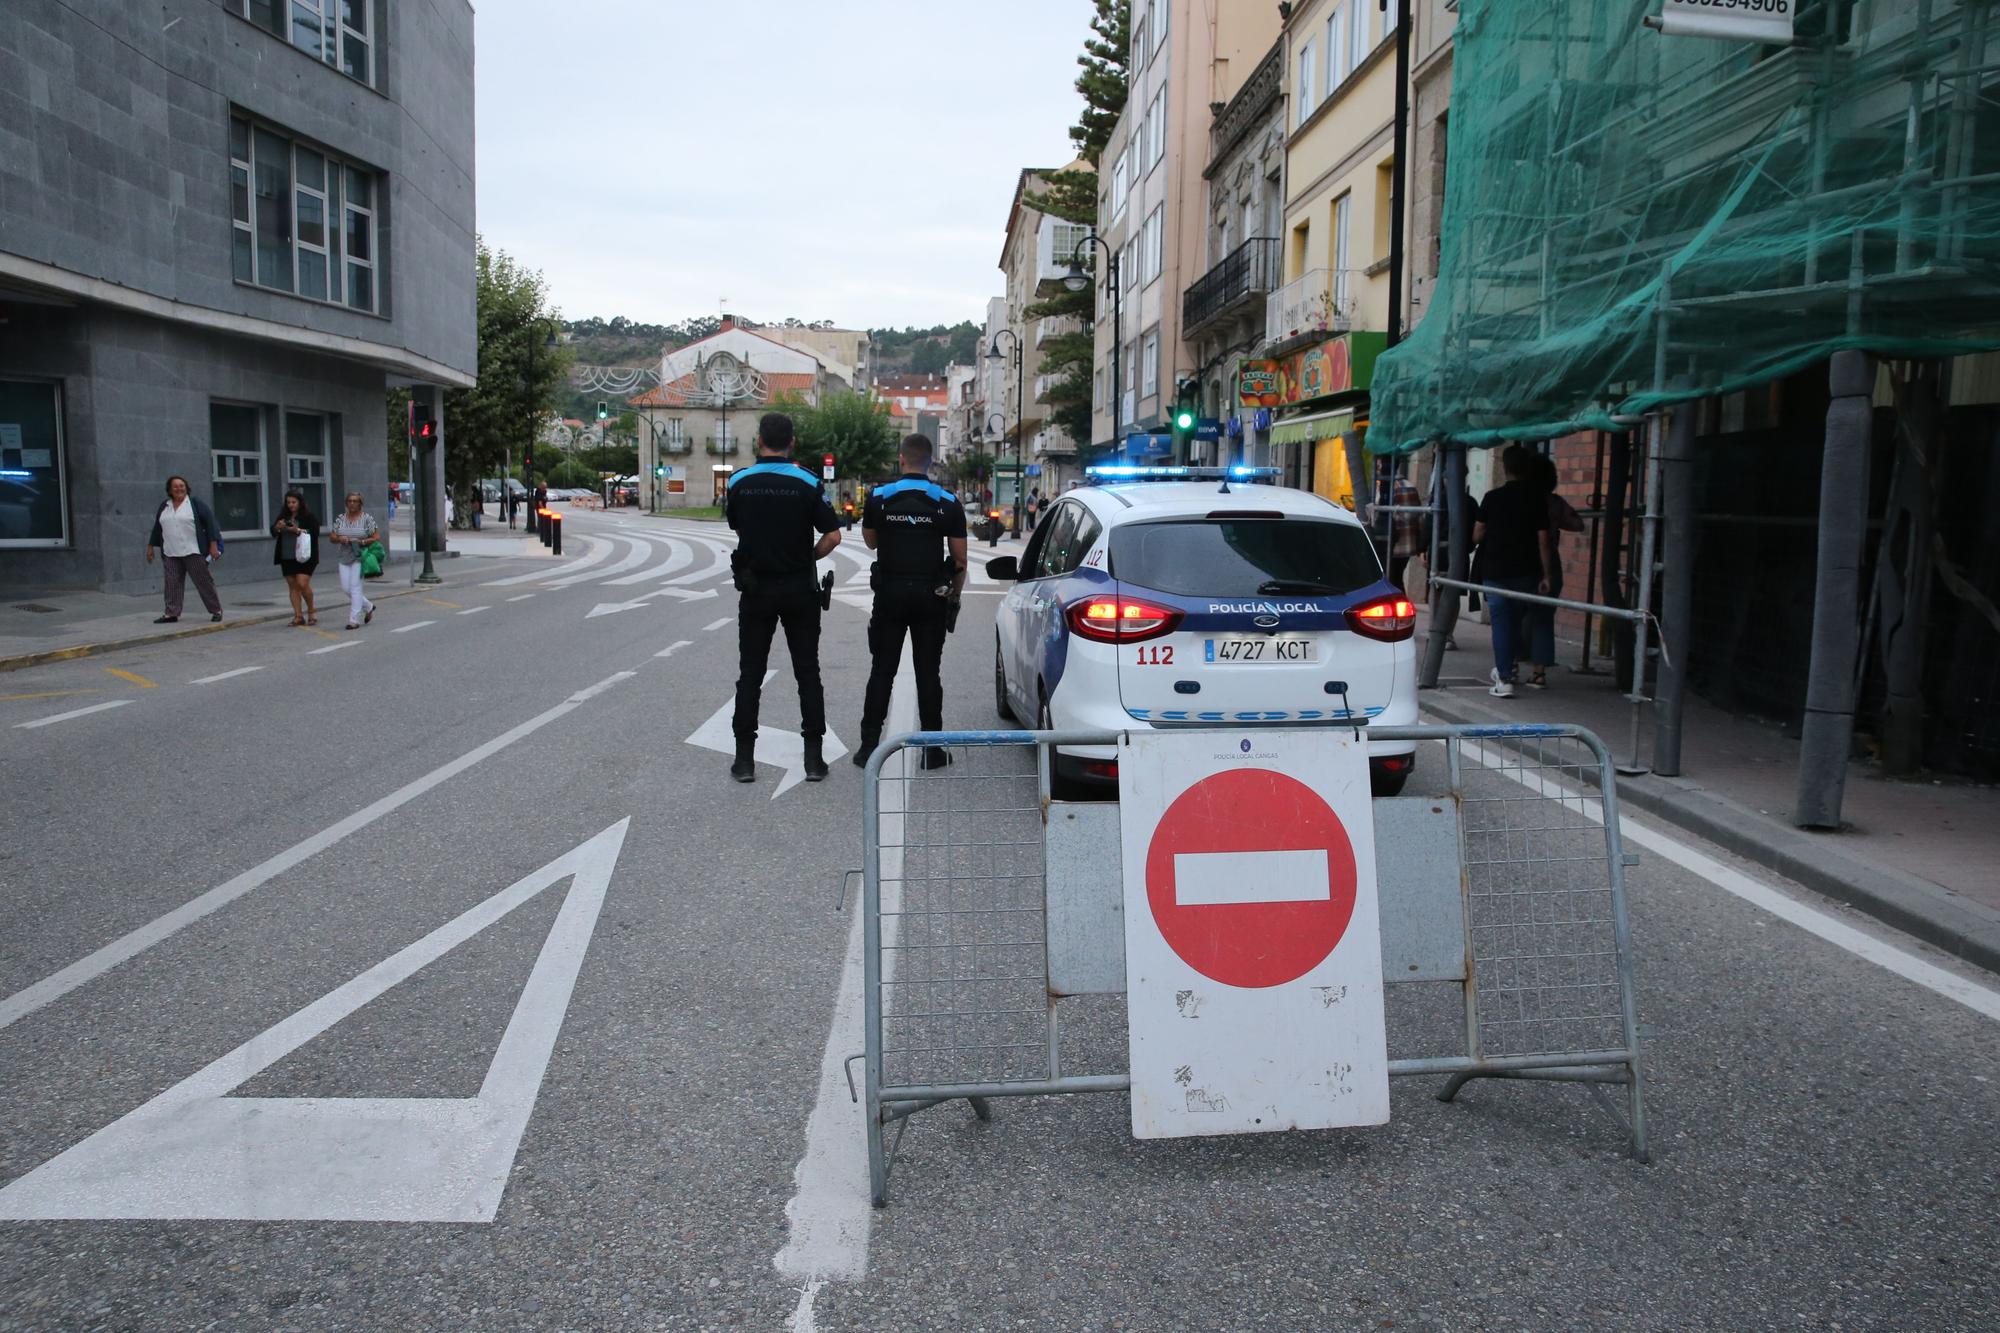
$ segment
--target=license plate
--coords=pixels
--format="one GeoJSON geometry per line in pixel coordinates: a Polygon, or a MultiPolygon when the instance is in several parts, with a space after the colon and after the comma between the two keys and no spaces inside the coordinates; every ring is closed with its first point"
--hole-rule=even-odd
{"type": "Polygon", "coordinates": [[[1210,663],[1283,664],[1312,664],[1318,662],[1316,641],[1309,639],[1273,637],[1231,639],[1209,639],[1205,641],[1205,660],[1210,663]]]}

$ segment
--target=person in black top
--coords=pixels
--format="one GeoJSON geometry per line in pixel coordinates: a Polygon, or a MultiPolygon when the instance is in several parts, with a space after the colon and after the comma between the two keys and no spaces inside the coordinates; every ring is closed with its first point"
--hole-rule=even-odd
{"type": "Polygon", "coordinates": [[[1501,456],[1507,483],[1489,492],[1479,506],[1474,531],[1476,580],[1488,587],[1494,661],[1490,694],[1504,698],[1515,694],[1515,661],[1525,647],[1525,630],[1531,605],[1503,595],[1508,592],[1528,592],[1549,595],[1554,579],[1554,553],[1546,496],[1529,481],[1533,455],[1519,445],[1512,445],[1501,456]]]}
{"type": "Polygon", "coordinates": [[[816,563],[840,543],[840,525],[815,476],[789,460],[794,438],[793,422],[783,413],[767,413],[758,424],[758,462],[729,476],[724,506],[727,523],[740,537],[731,563],[739,593],[739,673],[733,722],[735,753],[730,775],[744,784],[755,780],[754,753],[762,684],[775,631],[782,623],[799,691],[805,780],[818,783],[829,773],[821,753],[826,719],[818,656],[821,604],[814,577],[816,563]]]}
{"type": "MultiPolygon", "coordinates": [[[[927,479],[935,448],[927,436],[912,434],[901,444],[900,478],[869,493],[861,526],[865,543],[878,554],[870,580],[875,593],[868,633],[871,666],[855,763],[862,767],[881,740],[906,632],[912,649],[920,727],[926,731],[942,730],[941,658],[946,637],[953,625],[967,570],[967,528],[964,509],[957,496],[927,479]]],[[[947,750],[927,749],[923,767],[934,768],[950,762],[947,750]]]]}

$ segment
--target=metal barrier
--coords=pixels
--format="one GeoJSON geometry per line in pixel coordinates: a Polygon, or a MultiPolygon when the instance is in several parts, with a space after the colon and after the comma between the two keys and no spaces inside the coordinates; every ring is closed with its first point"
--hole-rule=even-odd
{"type": "MultiPolygon", "coordinates": [[[[984,1120],[992,1097],[1128,1090],[1121,1040],[1115,1068],[1082,1068],[1061,1021],[1063,999],[1125,994],[1123,895],[1118,805],[1049,800],[1053,747],[1118,744],[1117,733],[1023,732],[910,733],[890,740],[869,758],[864,803],[865,1052],[863,1090],[873,1203],[885,1205],[895,1152],[914,1113],[960,1097],[984,1120]]],[[[1437,1098],[1449,1102],[1476,1077],[1624,1084],[1630,1153],[1648,1161],[1637,1015],[1614,769],[1603,741],[1579,727],[1527,725],[1369,727],[1369,737],[1441,745],[1445,788],[1436,795],[1374,800],[1378,871],[1384,978],[1413,1003],[1390,1009],[1390,1076],[1447,1075],[1437,1098]],[[1441,1020],[1437,994],[1420,983],[1457,988],[1441,1020]]]]}

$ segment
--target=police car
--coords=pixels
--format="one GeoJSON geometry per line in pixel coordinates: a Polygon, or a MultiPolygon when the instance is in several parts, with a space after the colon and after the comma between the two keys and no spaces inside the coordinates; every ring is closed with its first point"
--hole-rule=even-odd
{"type": "MultiPolygon", "coordinates": [[[[1099,467],[1088,469],[1089,482],[1050,507],[1022,556],[987,563],[989,576],[1011,584],[998,612],[995,652],[996,705],[1002,717],[1044,729],[1110,731],[1218,725],[1291,727],[1414,724],[1417,720],[1413,603],[1387,579],[1369,533],[1351,513],[1314,494],[1255,482],[1276,474],[1273,468],[1099,467]]],[[[1059,749],[1054,774],[1062,795],[1113,794],[1118,774],[1114,746],[1059,749]]],[[[1369,751],[1375,795],[1396,795],[1414,767],[1414,741],[1371,741],[1369,751]]]]}

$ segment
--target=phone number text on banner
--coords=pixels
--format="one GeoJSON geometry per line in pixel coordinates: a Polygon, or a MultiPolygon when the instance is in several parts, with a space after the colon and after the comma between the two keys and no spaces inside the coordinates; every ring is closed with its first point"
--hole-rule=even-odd
{"type": "Polygon", "coordinates": [[[1666,0],[1661,16],[1661,31],[1666,35],[1703,36],[1788,44],[1795,38],[1793,25],[1796,0],[1666,0]]]}

